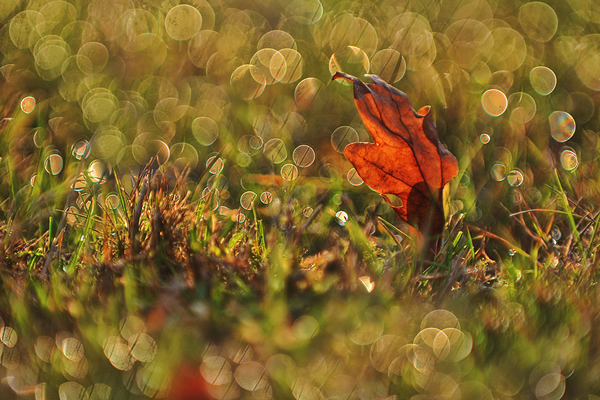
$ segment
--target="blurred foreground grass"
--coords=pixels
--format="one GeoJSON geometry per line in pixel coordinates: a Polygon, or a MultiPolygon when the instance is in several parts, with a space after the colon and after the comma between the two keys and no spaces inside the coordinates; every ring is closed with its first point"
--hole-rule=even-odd
{"type": "Polygon", "coordinates": [[[592,2],[581,0],[548,2],[452,1],[252,1],[4,0],[0,12],[1,85],[0,90],[0,328],[1,397],[47,399],[377,399],[595,399],[600,395],[600,311],[598,291],[599,198],[597,93],[600,88],[600,19],[592,2]],[[406,92],[416,107],[432,103],[441,139],[460,161],[460,174],[450,185],[448,226],[438,256],[422,261],[388,205],[366,187],[342,154],[347,143],[370,140],[354,106],[350,87],[329,80],[338,69],[359,76],[372,72],[406,92]]]}

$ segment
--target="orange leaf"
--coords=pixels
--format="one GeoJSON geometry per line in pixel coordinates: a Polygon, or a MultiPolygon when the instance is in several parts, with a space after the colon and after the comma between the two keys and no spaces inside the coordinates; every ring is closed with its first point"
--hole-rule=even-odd
{"type": "Polygon", "coordinates": [[[415,225],[425,237],[436,236],[442,233],[445,221],[442,198],[442,188],[459,172],[457,159],[440,143],[429,105],[415,112],[406,94],[391,86],[375,75],[368,75],[374,84],[365,84],[356,77],[337,71],[333,79],[343,78],[353,82],[355,103],[366,127],[373,137],[376,143],[352,143],[345,148],[344,154],[353,165],[366,184],[383,195],[391,203],[385,195],[395,195],[401,200],[402,206],[392,206],[399,217],[410,224],[415,225]]]}

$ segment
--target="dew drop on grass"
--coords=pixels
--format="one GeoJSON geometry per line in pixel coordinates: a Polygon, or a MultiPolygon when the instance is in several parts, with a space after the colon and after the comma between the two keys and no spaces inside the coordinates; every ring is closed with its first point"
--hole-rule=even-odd
{"type": "Polygon", "coordinates": [[[112,210],[117,209],[120,205],[120,201],[117,195],[113,193],[107,196],[105,200],[105,204],[107,208],[114,209],[112,210]]]}
{"type": "Polygon", "coordinates": [[[251,149],[254,150],[259,150],[263,145],[263,140],[260,136],[254,135],[249,135],[248,143],[251,149]]]}
{"type": "Polygon", "coordinates": [[[103,343],[103,350],[105,355],[111,364],[117,369],[123,371],[129,371],[133,366],[135,360],[131,357],[130,350],[128,346],[123,339],[117,336],[109,336],[103,343]]]}
{"type": "MultiPolygon", "coordinates": [[[[362,76],[368,73],[370,69],[370,63],[369,58],[365,52],[356,46],[346,46],[334,53],[331,57],[329,63],[329,71],[332,76],[337,72],[344,72],[354,76],[362,76]]],[[[335,81],[347,85],[352,85],[344,79],[340,79],[335,81]]]]}
{"type": "Polygon", "coordinates": [[[452,203],[450,205],[451,214],[455,214],[461,212],[464,208],[464,203],[460,200],[459,199],[452,201],[452,203]]]}
{"type": "Polygon", "coordinates": [[[384,197],[388,204],[392,207],[396,208],[400,208],[404,206],[402,199],[399,197],[395,195],[391,194],[385,194],[384,197]]]}
{"type": "Polygon", "coordinates": [[[171,145],[170,152],[170,156],[173,163],[176,166],[181,170],[187,167],[191,168],[191,169],[195,168],[198,163],[199,159],[197,150],[191,145],[187,143],[182,142],[171,145]]]}
{"type": "Polygon", "coordinates": [[[336,167],[330,163],[324,163],[319,169],[319,175],[322,180],[326,182],[331,182],[335,180],[338,173],[336,167]]]}
{"type": "Polygon", "coordinates": [[[97,88],[90,91],[88,95],[84,96],[82,102],[82,111],[87,120],[91,123],[98,123],[106,120],[117,110],[118,104],[118,100],[112,93],[105,89],[97,88]]]}
{"type": "Polygon", "coordinates": [[[264,192],[262,192],[260,196],[260,199],[263,204],[269,204],[271,203],[273,199],[273,195],[270,192],[266,191],[264,192]]]}
{"type": "Polygon", "coordinates": [[[188,43],[188,56],[191,62],[198,68],[206,68],[208,60],[218,51],[218,46],[220,35],[218,32],[211,30],[202,30],[191,39],[188,43]]]}
{"type": "Polygon", "coordinates": [[[406,62],[399,52],[393,49],[388,49],[379,50],[372,58],[371,63],[371,72],[390,84],[395,83],[402,79],[406,72],[406,62]]]}
{"type": "Polygon", "coordinates": [[[227,355],[229,360],[236,364],[240,364],[244,362],[252,360],[254,357],[254,353],[251,347],[247,344],[242,341],[236,340],[230,340],[224,345],[224,349],[227,355]]]}
{"type": "Polygon", "coordinates": [[[145,365],[137,371],[135,379],[138,388],[146,397],[153,398],[163,398],[168,394],[169,380],[167,372],[163,366],[161,366],[157,363],[153,363],[145,365]]]}
{"type": "Polygon", "coordinates": [[[504,164],[500,163],[495,163],[492,167],[490,171],[491,176],[494,180],[498,182],[503,181],[506,177],[506,168],[504,164]]]}
{"type": "Polygon", "coordinates": [[[543,96],[548,96],[555,88],[557,83],[557,79],[555,74],[550,68],[543,66],[539,66],[532,69],[529,76],[531,84],[534,90],[539,94],[543,96]]]}
{"type": "Polygon", "coordinates": [[[577,155],[572,149],[566,149],[561,152],[560,159],[561,164],[564,169],[568,171],[572,171],[576,169],[577,168],[579,163],[577,155]]]}
{"type": "Polygon", "coordinates": [[[63,165],[63,161],[62,157],[58,154],[51,154],[46,158],[45,165],[45,170],[49,173],[53,175],[57,175],[62,171],[63,165]]]}
{"type": "Polygon", "coordinates": [[[347,175],[347,179],[350,184],[354,186],[359,186],[364,182],[357,172],[355,168],[351,168],[348,172],[347,175]]]}
{"type": "Polygon", "coordinates": [[[80,384],[76,382],[65,382],[60,385],[58,389],[59,399],[62,400],[83,400],[85,397],[85,388],[80,384]]]}
{"type": "Polygon", "coordinates": [[[105,45],[96,41],[83,44],[77,52],[76,61],[78,68],[85,74],[89,74],[98,73],[102,71],[106,65],[109,59],[109,52],[105,45]]]}
{"type": "Polygon", "coordinates": [[[39,148],[41,148],[50,143],[50,139],[47,130],[40,127],[34,129],[33,141],[35,145],[39,148]]]}
{"type": "Polygon", "coordinates": [[[131,393],[136,396],[140,396],[143,394],[137,385],[136,380],[136,373],[137,369],[133,370],[127,370],[122,372],[121,379],[122,383],[125,388],[131,393]]]}
{"type": "Polygon", "coordinates": [[[82,140],[73,145],[72,149],[72,153],[75,158],[79,160],[86,158],[89,154],[91,149],[88,145],[88,141],[86,140],[82,140]]]}
{"type": "Polygon", "coordinates": [[[106,177],[109,172],[107,167],[102,161],[96,160],[89,165],[88,169],[88,173],[91,180],[96,183],[106,183],[106,177]]]}
{"type": "Polygon", "coordinates": [[[288,154],[283,140],[277,138],[273,138],[265,143],[263,151],[266,158],[275,164],[282,163],[287,158],[288,154]]]}
{"type": "Polygon", "coordinates": [[[210,167],[209,173],[214,175],[218,174],[223,170],[224,166],[224,162],[222,158],[216,156],[212,156],[207,159],[206,164],[206,168],[210,167]]]}
{"type": "Polygon", "coordinates": [[[347,145],[351,143],[358,142],[359,138],[357,131],[353,128],[349,126],[341,126],[334,130],[331,136],[331,143],[334,149],[339,153],[343,153],[347,145]]]}
{"type": "Polygon", "coordinates": [[[86,391],[86,398],[89,400],[107,400],[112,398],[111,394],[113,389],[108,385],[101,383],[97,383],[90,386],[86,391]]]}
{"type": "Polygon", "coordinates": [[[268,384],[266,369],[260,363],[253,361],[248,361],[239,365],[234,374],[235,380],[239,386],[248,391],[258,391],[265,388],[268,384]]]}
{"type": "Polygon", "coordinates": [[[61,75],[61,68],[64,62],[71,56],[69,46],[61,39],[47,39],[48,37],[54,35],[48,35],[41,38],[35,46],[33,51],[36,65],[36,70],[41,78],[45,80],[53,80],[61,75]]]}
{"type": "Polygon", "coordinates": [[[501,91],[497,89],[489,89],[482,95],[481,100],[481,104],[485,112],[489,115],[493,117],[497,117],[503,114],[507,108],[508,102],[505,94],[501,91]]]}
{"type": "Polygon", "coordinates": [[[0,360],[2,365],[9,371],[14,370],[18,368],[21,360],[21,355],[19,349],[16,347],[5,347],[1,354],[0,360]]]}
{"type": "Polygon", "coordinates": [[[252,57],[250,61],[251,68],[248,69],[253,79],[259,84],[271,85],[280,81],[283,79],[287,72],[287,64],[284,56],[277,50],[270,48],[264,48],[257,51],[252,57]]]}
{"type": "Polygon", "coordinates": [[[421,347],[426,347],[433,348],[433,344],[436,336],[442,330],[432,327],[428,327],[430,328],[425,328],[420,331],[415,337],[413,341],[414,344],[421,347]]]}
{"type": "Polygon", "coordinates": [[[251,392],[252,394],[252,398],[259,400],[272,400],[274,399],[273,394],[273,389],[271,385],[272,384],[267,383],[259,388],[251,392]]]}
{"type": "MultiPolygon", "coordinates": [[[[285,74],[279,78],[279,82],[284,83],[291,83],[300,79],[303,73],[303,59],[301,53],[300,53],[294,49],[288,48],[279,50],[279,52],[283,58],[283,62],[286,66],[285,74]]],[[[278,63],[280,59],[275,57],[271,60],[270,71],[272,75],[281,67],[278,63]]]]}
{"type": "Polygon", "coordinates": [[[342,203],[342,194],[340,193],[336,193],[332,196],[331,200],[333,203],[337,205],[341,205],[342,203]]]}
{"type": "Polygon", "coordinates": [[[258,49],[263,49],[268,48],[277,50],[288,49],[297,49],[297,45],[295,39],[288,33],[284,31],[280,30],[271,30],[263,35],[259,40],[257,46],[258,49]]]}
{"type": "Polygon", "coordinates": [[[16,331],[12,328],[7,326],[3,326],[5,327],[0,328],[0,341],[6,346],[10,348],[14,347],[16,345],[18,338],[16,331]]]}
{"type": "Polygon", "coordinates": [[[194,136],[199,143],[204,146],[209,146],[215,142],[219,134],[219,128],[216,122],[212,119],[208,117],[199,117],[193,120],[191,128],[194,136]]]}
{"type": "Polygon", "coordinates": [[[21,49],[24,49],[31,46],[40,36],[35,23],[38,18],[42,19],[41,13],[31,10],[23,11],[14,16],[10,21],[8,32],[11,40],[15,46],[21,49]]]}
{"type": "Polygon", "coordinates": [[[482,23],[473,19],[463,19],[455,22],[446,28],[445,34],[449,41],[449,54],[459,67],[469,70],[473,70],[473,75],[477,82],[486,84],[491,74],[489,66],[482,61],[484,59],[483,55],[493,43],[489,29],[482,23]]]}
{"type": "Polygon", "coordinates": [[[128,339],[128,343],[131,350],[131,355],[137,360],[141,362],[149,362],[153,360],[157,354],[158,348],[156,343],[152,337],[144,333],[143,333],[132,336],[128,339]]]}
{"type": "Polygon", "coordinates": [[[153,134],[143,134],[137,136],[132,145],[132,153],[137,162],[143,164],[149,162],[153,157],[159,165],[163,165],[170,157],[170,150],[168,145],[162,140],[152,139],[153,134]]]}
{"type": "Polygon", "coordinates": [[[295,165],[290,163],[291,164],[285,164],[281,169],[281,175],[285,180],[290,181],[295,180],[298,176],[298,169],[295,165]]]}
{"type": "Polygon", "coordinates": [[[78,178],[74,181],[72,187],[74,191],[79,192],[83,190],[87,185],[87,182],[85,176],[82,174],[80,174],[78,178]]]}
{"type": "Polygon", "coordinates": [[[202,192],[201,197],[202,202],[207,203],[213,201],[214,201],[214,199],[218,197],[218,192],[216,189],[209,187],[205,187],[202,192]]]}
{"type": "Polygon", "coordinates": [[[35,98],[31,96],[26,96],[28,97],[23,98],[20,103],[21,109],[25,114],[29,114],[32,113],[35,108],[36,104],[36,102],[35,98]]]}
{"type": "Polygon", "coordinates": [[[64,356],[69,360],[74,362],[78,362],[82,360],[84,356],[84,349],[82,343],[77,339],[73,337],[70,337],[63,340],[61,344],[61,350],[64,356]]]}
{"type": "Polygon", "coordinates": [[[66,216],[66,220],[69,225],[71,225],[75,224],[78,220],[78,212],[79,212],[77,208],[73,206],[72,206],[68,208],[66,216]]]}
{"type": "Polygon", "coordinates": [[[165,19],[165,28],[168,35],[174,40],[181,41],[189,39],[196,35],[200,29],[202,24],[202,16],[196,8],[190,5],[185,4],[181,4],[172,8],[168,13],[165,19]]]}
{"type": "Polygon", "coordinates": [[[335,215],[336,222],[341,226],[345,226],[348,220],[348,214],[344,211],[338,211],[335,215]]]}
{"type": "Polygon", "coordinates": [[[144,321],[140,318],[134,315],[130,315],[120,320],[119,329],[121,334],[123,338],[128,339],[128,338],[137,334],[145,332],[146,329],[144,321]]]}
{"type": "Polygon", "coordinates": [[[305,145],[300,145],[293,150],[292,158],[297,167],[306,168],[312,165],[315,160],[315,152],[311,146],[305,145]]]}
{"type": "Polygon", "coordinates": [[[551,132],[552,137],[558,142],[565,142],[571,138],[575,132],[576,126],[574,118],[568,113],[563,111],[555,111],[550,114],[549,119],[550,126],[551,132]]]}
{"type": "Polygon", "coordinates": [[[298,83],[295,89],[294,96],[295,101],[299,108],[302,110],[308,109],[314,106],[319,96],[325,85],[321,81],[316,78],[307,78],[298,83]]]}
{"type": "Polygon", "coordinates": [[[244,64],[235,69],[231,74],[230,83],[231,87],[237,92],[242,99],[249,100],[259,97],[264,91],[266,86],[266,82],[257,82],[253,77],[251,72],[255,67],[249,64],[244,64]]]}
{"type": "Polygon", "coordinates": [[[280,353],[272,356],[266,361],[265,367],[271,377],[278,377],[285,379],[286,382],[290,382],[295,374],[297,368],[294,359],[289,356],[285,354],[280,353]]]}
{"type": "Polygon", "coordinates": [[[434,338],[431,346],[436,356],[439,360],[443,360],[447,358],[450,352],[450,341],[445,332],[443,331],[439,331],[434,338]]]}
{"type": "Polygon", "coordinates": [[[36,354],[39,359],[45,362],[50,362],[51,358],[52,351],[54,350],[54,345],[55,343],[53,338],[48,336],[38,336],[34,345],[34,349],[36,354]]]}
{"type": "Polygon", "coordinates": [[[319,0],[292,0],[286,8],[286,15],[289,15],[292,20],[305,25],[310,25],[319,21],[323,15],[323,6],[319,0]]]}
{"type": "Polygon", "coordinates": [[[442,309],[432,311],[425,316],[422,321],[420,326],[421,330],[428,328],[436,328],[440,330],[447,328],[451,328],[460,329],[460,324],[457,317],[451,312],[442,309]]]}
{"type": "MultiPolygon", "coordinates": [[[[399,336],[388,334],[381,336],[381,332],[383,332],[383,324],[381,324],[380,331],[374,332],[377,336],[370,342],[374,342],[370,347],[370,360],[372,365],[376,370],[384,373],[387,372],[394,360],[406,353],[406,348],[403,341],[399,336]]],[[[353,342],[358,338],[350,338],[353,342]]],[[[365,338],[367,340],[371,340],[366,338],[365,338]]]]}
{"type": "Polygon", "coordinates": [[[236,157],[236,161],[237,165],[243,168],[247,168],[251,163],[252,162],[251,157],[244,153],[238,153],[238,155],[236,157]]]}
{"type": "Polygon", "coordinates": [[[565,378],[561,373],[550,373],[545,375],[539,380],[535,386],[535,394],[538,399],[547,399],[558,400],[562,398],[566,389],[565,378]]]}
{"type": "Polygon", "coordinates": [[[229,185],[229,183],[226,177],[222,175],[212,175],[207,181],[206,187],[210,190],[214,189],[220,192],[221,192],[228,189],[229,185]]]}
{"type": "Polygon", "coordinates": [[[456,354],[453,350],[453,361],[456,362],[460,361],[466,358],[471,352],[473,348],[473,339],[472,335],[468,332],[465,331],[461,333],[465,336],[461,336],[461,340],[457,342],[455,348],[456,354]]]}
{"type": "Polygon", "coordinates": [[[510,171],[506,179],[510,186],[514,187],[518,187],[521,186],[524,180],[523,174],[520,170],[515,169],[511,171],[510,171]]]}
{"type": "Polygon", "coordinates": [[[484,133],[480,135],[480,140],[483,145],[488,144],[490,141],[490,135],[486,133],[484,133]]]}
{"type": "Polygon", "coordinates": [[[230,363],[224,358],[220,356],[209,356],[205,357],[200,367],[200,372],[205,380],[212,385],[223,385],[231,383],[233,377],[230,363]]]}
{"type": "Polygon", "coordinates": [[[240,199],[240,203],[241,207],[247,210],[251,210],[254,204],[255,198],[256,200],[257,194],[251,191],[247,191],[241,195],[240,199]]]}
{"type": "MultiPolygon", "coordinates": [[[[466,340],[466,336],[460,329],[452,328],[446,328],[440,331],[444,335],[447,340],[446,344],[448,347],[448,353],[446,356],[447,360],[455,361],[461,347],[466,340]]],[[[437,335],[434,341],[434,348],[439,345],[437,335]]]]}
{"type": "Polygon", "coordinates": [[[299,377],[292,382],[291,387],[292,394],[296,400],[319,400],[325,398],[325,397],[319,388],[310,383],[308,379],[303,377],[299,377]]]}
{"type": "Polygon", "coordinates": [[[562,236],[562,232],[560,230],[557,226],[553,226],[555,227],[552,227],[550,234],[553,240],[556,241],[560,240],[562,236]]]}
{"type": "Polygon", "coordinates": [[[512,121],[520,124],[524,124],[530,121],[535,115],[537,108],[536,103],[532,96],[526,93],[522,92],[517,92],[519,93],[514,93],[509,97],[508,101],[511,106],[512,110],[510,117],[512,121]]]}
{"type": "Polygon", "coordinates": [[[484,62],[480,60],[480,61],[476,63],[471,75],[476,82],[482,85],[486,85],[489,81],[492,75],[491,71],[488,65],[484,62]]]}
{"type": "Polygon", "coordinates": [[[545,3],[537,1],[529,2],[521,7],[518,15],[519,21],[525,33],[532,39],[538,42],[547,42],[553,37],[557,30],[558,26],[558,18],[556,13],[552,7],[545,3]]]}
{"type": "Polygon", "coordinates": [[[527,53],[527,45],[521,34],[517,31],[508,27],[498,27],[492,30],[493,48],[490,52],[490,64],[498,70],[513,71],[517,70],[524,63],[527,53]]]}
{"type": "Polygon", "coordinates": [[[508,252],[509,256],[511,256],[511,257],[515,255],[516,253],[516,249],[511,248],[508,252]]]}

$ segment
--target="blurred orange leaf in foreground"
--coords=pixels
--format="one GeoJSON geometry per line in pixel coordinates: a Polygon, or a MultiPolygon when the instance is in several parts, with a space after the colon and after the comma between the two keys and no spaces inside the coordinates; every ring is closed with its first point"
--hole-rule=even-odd
{"type": "Polygon", "coordinates": [[[207,385],[200,373],[198,367],[188,364],[184,364],[179,367],[174,375],[169,395],[167,396],[167,400],[211,400],[214,398],[208,393],[207,385]]]}

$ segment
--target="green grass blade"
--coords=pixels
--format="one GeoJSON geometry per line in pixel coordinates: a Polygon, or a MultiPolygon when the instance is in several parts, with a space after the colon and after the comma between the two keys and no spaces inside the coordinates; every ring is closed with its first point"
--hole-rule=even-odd
{"type": "Polygon", "coordinates": [[[574,235],[577,246],[585,264],[585,255],[587,254],[584,250],[582,241],[577,228],[574,217],[569,204],[569,201],[563,188],[557,171],[555,168],[555,178],[559,189],[562,202],[566,212],[568,221],[574,235]]]}
{"type": "Polygon", "coordinates": [[[114,177],[115,175],[116,184],[117,196],[118,196],[121,207],[125,216],[126,221],[130,221],[130,217],[128,211],[127,205],[126,196],[124,192],[122,183],[119,178],[117,174],[115,172],[114,177]]]}

